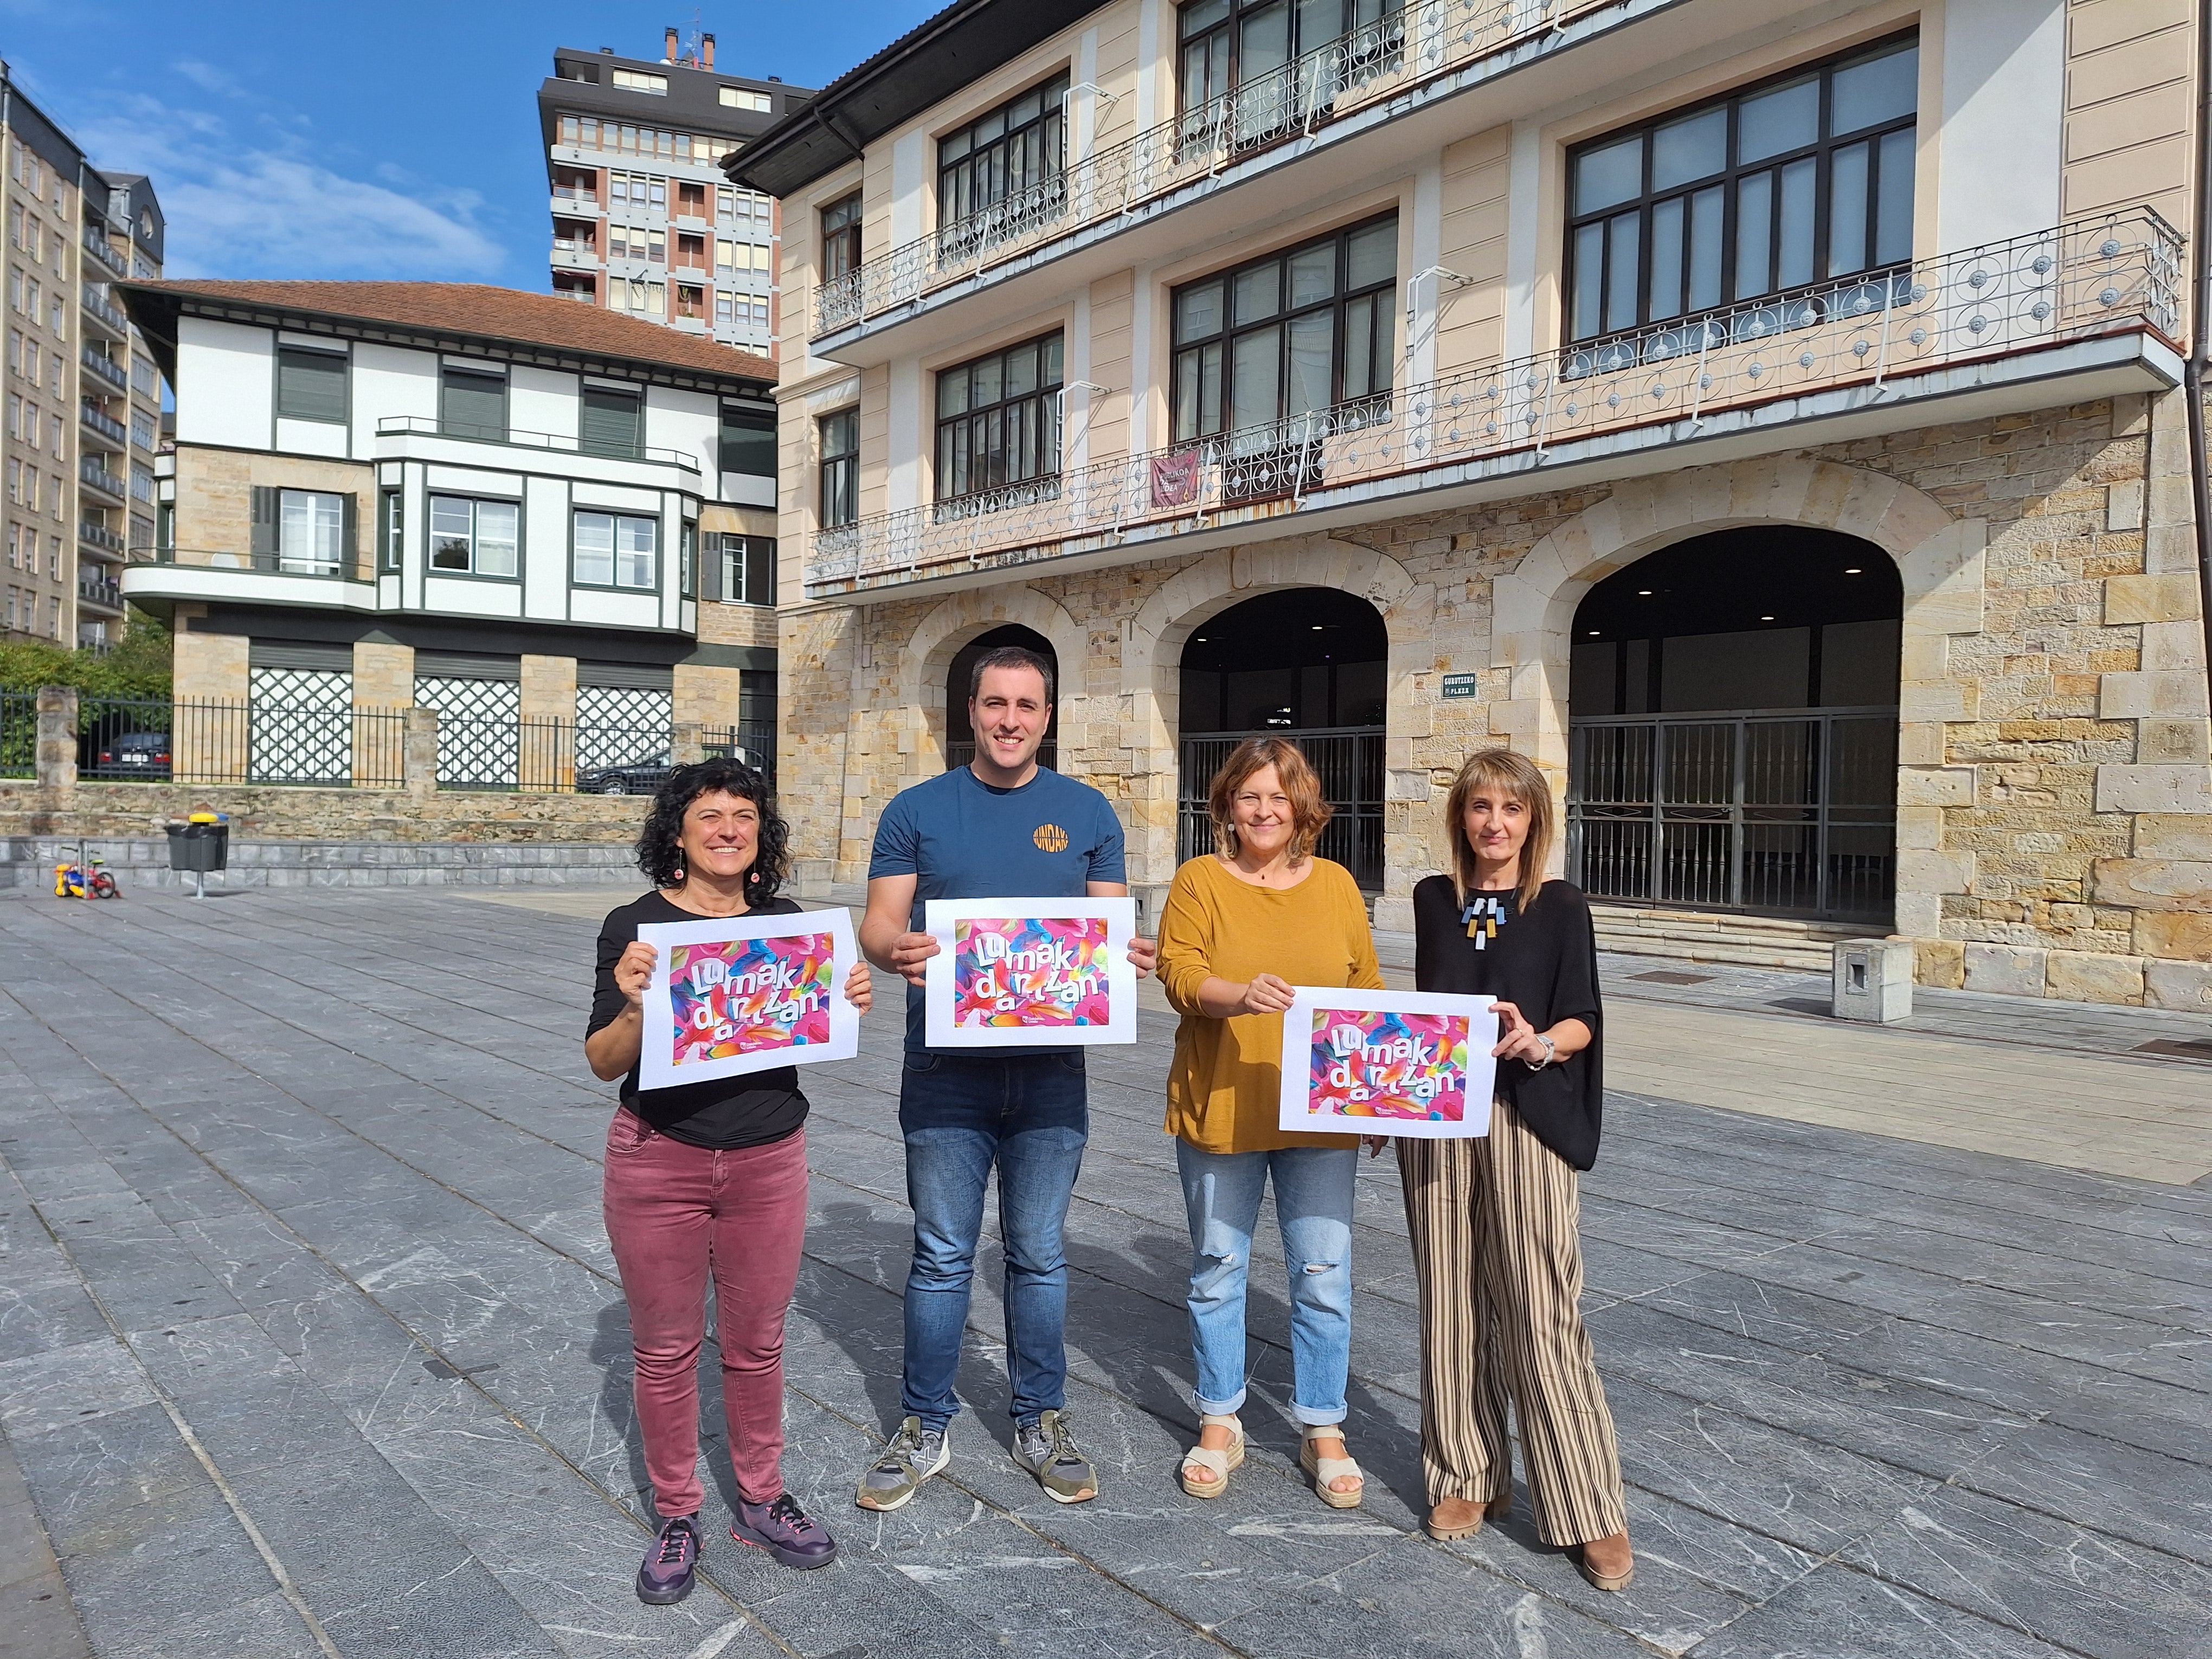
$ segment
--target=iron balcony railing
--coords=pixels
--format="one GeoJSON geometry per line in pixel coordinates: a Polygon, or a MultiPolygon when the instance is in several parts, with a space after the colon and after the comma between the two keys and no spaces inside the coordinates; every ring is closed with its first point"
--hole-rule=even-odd
{"type": "Polygon", "coordinates": [[[81,543],[120,556],[126,554],[127,545],[124,537],[104,526],[88,520],[80,520],[78,526],[78,538],[81,543]]]}
{"type": "Polygon", "coordinates": [[[227,572],[246,571],[281,575],[320,577],[366,582],[375,580],[366,551],[358,550],[349,556],[269,550],[214,550],[158,547],[134,549],[131,555],[133,563],[151,563],[185,568],[204,568],[227,572]]]}
{"type": "Polygon", "coordinates": [[[119,501],[128,499],[129,484],[126,479],[100,465],[96,462],[87,459],[81,461],[80,475],[82,483],[113,496],[119,501]]]}
{"type": "Polygon", "coordinates": [[[104,236],[94,234],[85,236],[83,242],[85,252],[115,277],[128,279],[131,274],[128,262],[114,253],[106,243],[104,236]]]}
{"type": "Polygon", "coordinates": [[[100,578],[81,574],[78,579],[77,587],[79,597],[82,600],[118,611],[122,610],[124,602],[119,584],[115,580],[100,578]]]}
{"type": "Polygon", "coordinates": [[[380,435],[415,434],[509,445],[669,465],[696,473],[702,470],[698,457],[673,448],[639,445],[629,447],[586,442],[577,435],[508,429],[503,432],[458,428],[430,417],[401,416],[380,418],[376,430],[380,435]]]}
{"type": "Polygon", "coordinates": [[[88,285],[82,292],[81,302],[84,310],[103,323],[116,334],[127,337],[131,327],[128,316],[88,285]]]}
{"type": "Polygon", "coordinates": [[[1385,878],[1383,809],[1386,733],[1379,726],[1186,734],[1180,738],[1176,857],[1179,862],[1213,852],[1216,840],[1208,803],[1212,779],[1239,744],[1253,736],[1280,736],[1296,744],[1311,763],[1332,814],[1316,846],[1316,854],[1345,866],[1364,892],[1379,892],[1385,878]]]}
{"type": "Polygon", "coordinates": [[[1686,436],[1712,415],[1833,389],[1882,387],[1893,378],[2100,337],[2148,331],[2171,340],[2179,333],[2182,238],[2153,211],[2144,209],[2038,233],[1790,295],[1747,302],[1702,318],[1460,373],[1292,418],[1060,474],[1050,489],[1035,481],[1002,491],[876,515],[813,535],[805,580],[817,596],[1051,557],[1067,543],[1212,528],[1225,514],[1295,512],[1317,494],[1524,453],[1542,462],[1550,448],[1643,428],[1680,427],[1686,436]]]}
{"type": "Polygon", "coordinates": [[[128,370],[107,356],[88,346],[81,349],[81,359],[85,368],[96,377],[120,392],[127,392],[129,386],[128,370]]]}
{"type": "Polygon", "coordinates": [[[921,298],[934,288],[1097,224],[1149,213],[1170,191],[1220,173],[1225,167],[1496,55],[1552,43],[1571,21],[1621,0],[1407,0],[1384,15],[1244,84],[1087,156],[979,212],[885,252],[817,289],[812,334],[818,338],[921,298]]]}
{"type": "Polygon", "coordinates": [[[88,402],[80,405],[81,420],[87,428],[114,442],[119,448],[128,444],[128,429],[123,423],[106,415],[88,402]]]}

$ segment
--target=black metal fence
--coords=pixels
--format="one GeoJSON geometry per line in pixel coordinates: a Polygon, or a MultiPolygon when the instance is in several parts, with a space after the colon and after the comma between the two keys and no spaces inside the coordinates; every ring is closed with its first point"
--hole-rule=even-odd
{"type": "Polygon", "coordinates": [[[1894,911],[1896,709],[1872,708],[1664,718],[1608,716],[1573,721],[1568,811],[1568,876],[1595,898],[1888,925],[1894,911]]]}
{"type": "Polygon", "coordinates": [[[1363,726],[1261,733],[1244,732],[1187,734],[1181,738],[1177,853],[1179,861],[1212,851],[1216,842],[1206,799],[1213,775],[1239,743],[1254,735],[1279,735],[1296,742],[1316,769],[1324,798],[1335,811],[1316,846],[1316,854],[1346,866],[1363,891],[1380,891],[1384,874],[1383,821],[1384,733],[1382,728],[1363,726]]]}
{"type": "Polygon", "coordinates": [[[0,778],[29,778],[36,775],[37,729],[37,693],[30,690],[0,690],[0,778]]]}

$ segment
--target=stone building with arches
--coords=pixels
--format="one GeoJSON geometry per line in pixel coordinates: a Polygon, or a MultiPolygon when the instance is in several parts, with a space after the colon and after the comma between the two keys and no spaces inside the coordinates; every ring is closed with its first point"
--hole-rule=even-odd
{"type": "Polygon", "coordinates": [[[1439,804],[1465,754],[1503,741],[1553,778],[1569,829],[1559,854],[1618,948],[1811,966],[1841,937],[1909,938],[1923,983],[2212,1012],[2212,827],[2203,582],[2183,398],[2191,147],[2162,125],[2168,65],[2188,62],[2188,15],[2105,0],[1774,6],[1754,27],[1704,0],[1502,9],[1441,0],[1357,7],[1310,40],[1247,0],[1038,6],[962,0],[732,159],[734,178],[785,198],[781,490],[781,772],[806,880],[858,881],[882,803],[954,761],[968,735],[951,671],[987,635],[1048,647],[1061,678],[1054,763],[1116,802],[1140,894],[1204,844],[1201,775],[1235,736],[1279,729],[1315,754],[1343,822],[1330,848],[1370,890],[1377,927],[1407,927],[1412,884],[1442,864],[1439,804]]]}

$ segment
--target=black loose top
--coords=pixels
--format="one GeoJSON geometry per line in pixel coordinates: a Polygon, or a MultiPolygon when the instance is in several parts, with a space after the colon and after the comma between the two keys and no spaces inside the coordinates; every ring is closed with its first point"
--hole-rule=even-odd
{"type": "MultiPolygon", "coordinates": [[[[785,1139],[803,1126],[809,1104],[799,1088],[796,1067],[787,1066],[733,1077],[648,1091],[639,1089],[639,1068],[634,1065],[620,1087],[622,1103],[649,1126],[673,1139],[705,1148],[724,1150],[762,1146],[785,1139]]],[[[597,945],[595,991],[586,1037],[614,1022],[627,1005],[613,971],[626,947],[637,939],[640,925],[702,920],[656,891],[608,913],[597,945]]],[[[781,897],[757,906],[748,915],[800,915],[803,907],[781,897]]]]}
{"type": "Polygon", "coordinates": [[[1601,1130],[1602,1026],[1593,925],[1584,893],[1567,881],[1548,881],[1524,914],[1512,892],[1470,894],[1487,912],[1474,923],[1482,939],[1470,939],[1465,909],[1448,877],[1436,874],[1418,883],[1413,893],[1416,938],[1416,987],[1419,991],[1488,996],[1515,1004],[1540,1033],[1568,1018],[1583,1019],[1594,1036],[1588,1048],[1535,1072],[1516,1059],[1498,1061],[1497,1093],[1513,1105],[1532,1133],[1576,1170],[1589,1170],[1595,1161],[1601,1130]]]}

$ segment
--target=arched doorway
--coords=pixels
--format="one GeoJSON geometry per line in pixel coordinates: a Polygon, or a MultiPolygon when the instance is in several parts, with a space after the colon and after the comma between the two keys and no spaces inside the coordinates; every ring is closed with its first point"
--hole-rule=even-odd
{"type": "Polygon", "coordinates": [[[1237,742],[1255,733],[1279,732],[1296,739],[1313,763],[1328,800],[1338,810],[1317,850],[1349,868],[1364,890],[1380,891],[1383,871],[1382,795],[1388,641],[1384,620],[1370,604],[1354,595],[1324,588],[1293,588],[1258,596],[1220,612],[1196,628],[1183,648],[1181,667],[1178,859],[1194,857],[1214,846],[1206,797],[1212,776],[1237,742]]]}
{"type": "Polygon", "coordinates": [[[1570,690],[1569,875],[1595,899],[1890,926],[1894,909],[1897,699],[1902,590],[1895,564],[1877,546],[1852,537],[1818,529],[1749,528],[1698,537],[1640,560],[1589,590],[1576,612],[1570,690]]]}
{"type": "MultiPolygon", "coordinates": [[[[1006,646],[1019,647],[1034,652],[1052,665],[1056,684],[1060,672],[1055,652],[1049,641],[1038,632],[1020,624],[1006,624],[993,629],[972,640],[957,653],[948,671],[945,690],[945,760],[948,771],[972,763],[976,748],[968,714],[970,680],[975,661],[989,650],[1006,646]]],[[[1039,754],[1040,765],[1057,770],[1058,694],[1056,690],[1053,716],[1039,754]]]]}

